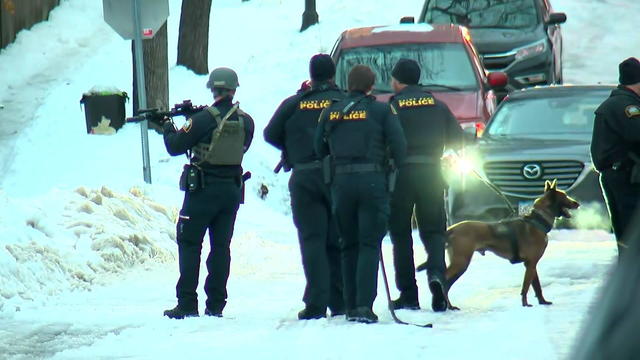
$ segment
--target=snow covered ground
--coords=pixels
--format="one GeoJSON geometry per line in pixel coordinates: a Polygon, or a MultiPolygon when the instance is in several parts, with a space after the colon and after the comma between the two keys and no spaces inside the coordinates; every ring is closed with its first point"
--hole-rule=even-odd
{"type": "MultiPolygon", "coordinates": [[[[422,1],[397,1],[391,8],[386,1],[350,2],[331,0],[317,2],[321,23],[302,34],[297,32],[303,2],[288,0],[255,1],[223,0],[213,2],[210,67],[231,66],[239,72],[241,86],[237,98],[257,122],[256,137],[245,166],[254,173],[247,190],[247,203],[240,210],[232,246],[232,268],[229,283],[229,301],[223,319],[200,318],[174,322],[160,316],[163,310],[174,306],[177,271],[174,223],[183,197],[176,184],[184,158],[167,156],[160,136],[149,133],[153,186],[143,183],[139,127],[128,124],[114,136],[87,136],[84,115],[78,104],[83,93],[95,86],[108,86],[131,92],[130,42],[121,39],[103,21],[100,3],[80,0],[63,0],[48,21],[20,33],[15,43],[0,52],[0,320],[0,359],[175,358],[211,358],[216,357],[276,359],[305,357],[311,359],[417,357],[442,356],[451,359],[566,359],[591,303],[616,254],[611,235],[601,231],[552,231],[549,248],[539,267],[544,293],[554,304],[548,307],[521,308],[518,296],[524,270],[492,255],[474,257],[471,267],[450,293],[461,312],[431,313],[424,276],[420,274],[422,312],[398,312],[402,319],[434,323],[434,330],[395,325],[387,311],[382,281],[374,308],[382,320],[376,325],[351,324],[342,318],[302,322],[295,320],[304,284],[295,230],[289,215],[285,175],[275,176],[271,171],[280,155],[261,140],[261,131],[281,100],[295,91],[307,74],[308,57],[318,52],[329,52],[341,30],[351,27],[395,23],[402,15],[418,15],[422,1]],[[257,197],[258,187],[264,183],[271,189],[266,201],[257,197]]],[[[640,39],[628,14],[640,12],[640,3],[634,0],[554,0],[555,9],[566,12],[569,20],[563,26],[565,83],[616,83],[618,62],[629,56],[640,56],[640,39]]],[[[170,67],[170,104],[191,98],[194,104],[210,103],[205,76],[196,76],[182,67],[170,67]]],[[[169,63],[175,60],[180,1],[170,0],[169,63]]],[[[391,247],[386,239],[383,246],[392,280],[391,247]]],[[[424,253],[416,251],[416,262],[424,260],[424,253]]]]}

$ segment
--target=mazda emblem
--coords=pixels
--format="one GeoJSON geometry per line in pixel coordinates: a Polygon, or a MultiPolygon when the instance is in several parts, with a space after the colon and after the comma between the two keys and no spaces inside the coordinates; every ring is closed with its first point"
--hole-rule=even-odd
{"type": "Polygon", "coordinates": [[[524,178],[532,180],[540,178],[542,175],[542,169],[540,165],[536,164],[527,164],[523,167],[522,172],[522,176],[523,174],[524,178]]]}

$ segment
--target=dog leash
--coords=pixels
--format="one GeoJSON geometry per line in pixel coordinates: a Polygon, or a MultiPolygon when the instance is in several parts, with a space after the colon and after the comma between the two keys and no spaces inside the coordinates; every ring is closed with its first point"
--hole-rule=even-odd
{"type": "Polygon", "coordinates": [[[518,215],[518,213],[506,196],[499,188],[481,175],[477,170],[473,169],[472,168],[472,173],[482,182],[496,193],[507,205],[511,214],[510,215],[509,217],[516,216],[518,215]]]}
{"type": "Polygon", "coordinates": [[[382,249],[380,249],[380,261],[382,272],[388,303],[388,308],[394,321],[399,324],[407,325],[411,325],[423,328],[432,328],[434,324],[429,323],[422,325],[420,324],[410,323],[400,320],[395,313],[395,312],[391,298],[389,286],[387,278],[386,271],[383,258],[382,249]]]}

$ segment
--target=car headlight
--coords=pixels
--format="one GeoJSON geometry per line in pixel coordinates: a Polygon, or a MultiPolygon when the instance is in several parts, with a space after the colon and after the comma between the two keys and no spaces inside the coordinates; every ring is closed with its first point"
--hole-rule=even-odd
{"type": "Polygon", "coordinates": [[[448,181],[464,180],[467,176],[483,176],[482,164],[483,164],[479,153],[474,150],[463,150],[458,153],[448,152],[443,156],[443,166],[445,175],[448,181]]]}
{"type": "Polygon", "coordinates": [[[547,46],[547,42],[546,38],[541,40],[525,46],[518,49],[515,56],[516,60],[520,60],[524,59],[538,55],[542,53],[546,50],[547,46]]]}

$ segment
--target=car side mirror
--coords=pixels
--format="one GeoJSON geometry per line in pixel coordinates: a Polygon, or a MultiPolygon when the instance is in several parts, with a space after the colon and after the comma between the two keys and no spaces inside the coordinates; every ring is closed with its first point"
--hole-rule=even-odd
{"type": "Polygon", "coordinates": [[[557,12],[559,13],[552,13],[549,15],[549,19],[547,22],[548,25],[554,25],[561,24],[566,22],[567,18],[566,14],[561,12],[557,12]]]}
{"type": "Polygon", "coordinates": [[[414,24],[415,22],[415,18],[412,16],[405,16],[400,19],[400,24],[414,24]]]}
{"type": "Polygon", "coordinates": [[[506,73],[502,72],[490,72],[487,79],[490,87],[493,89],[503,89],[507,86],[508,82],[508,77],[506,73]]]}

